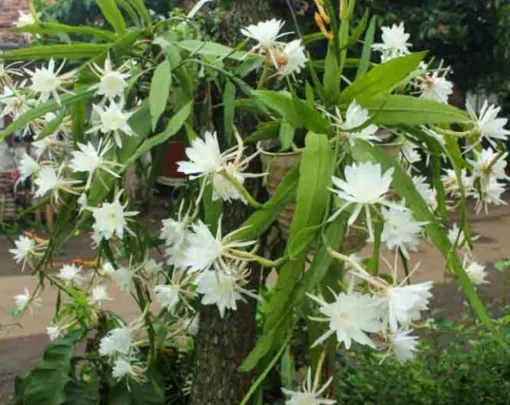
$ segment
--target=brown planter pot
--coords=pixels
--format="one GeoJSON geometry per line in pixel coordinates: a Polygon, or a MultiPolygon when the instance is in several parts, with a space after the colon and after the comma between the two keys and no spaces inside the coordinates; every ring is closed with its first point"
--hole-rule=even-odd
{"type": "MultiPolygon", "coordinates": [[[[289,152],[285,153],[269,152],[268,149],[275,146],[275,142],[269,141],[267,142],[260,142],[257,146],[260,152],[260,156],[265,172],[269,174],[266,178],[266,187],[270,196],[273,196],[278,186],[289,171],[294,168],[299,166],[301,159],[302,152],[289,152]]],[[[368,235],[364,228],[364,221],[360,216],[345,236],[341,250],[347,254],[359,251],[366,243],[368,235]]],[[[292,221],[295,210],[295,201],[292,201],[281,211],[277,219],[278,225],[284,239],[288,240],[292,221]]],[[[403,143],[390,143],[378,145],[386,152],[387,156],[396,157],[401,149],[403,143]]]]}

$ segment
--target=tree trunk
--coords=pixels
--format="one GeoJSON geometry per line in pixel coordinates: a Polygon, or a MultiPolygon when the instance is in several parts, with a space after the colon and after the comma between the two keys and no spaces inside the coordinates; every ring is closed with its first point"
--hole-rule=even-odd
{"type": "MultiPolygon", "coordinates": [[[[246,298],[247,303],[239,302],[237,311],[226,310],[225,317],[221,318],[217,307],[212,305],[200,307],[199,318],[199,331],[195,345],[195,369],[191,397],[191,405],[237,405],[249,388],[252,377],[250,373],[240,373],[236,370],[254,346],[256,301],[251,298],[246,298]]],[[[247,214],[247,208],[236,203],[233,207],[227,207],[224,215],[223,228],[226,232],[238,228],[247,214]]],[[[251,289],[257,286],[260,273],[258,266],[252,266],[252,272],[249,287],[251,289]]]]}
{"type": "MultiPolygon", "coordinates": [[[[195,345],[195,366],[190,405],[238,405],[250,387],[253,375],[249,373],[238,373],[238,368],[254,346],[256,326],[255,320],[256,300],[246,297],[246,303],[239,303],[237,311],[227,311],[222,320],[216,306],[201,306],[199,311],[200,323],[195,345]]],[[[288,0],[233,0],[231,11],[224,13],[220,30],[220,41],[232,45],[241,40],[240,29],[249,24],[272,18],[290,17],[286,4],[288,0]]],[[[223,226],[224,234],[238,228],[251,212],[251,209],[239,203],[229,203],[224,205],[223,226]]],[[[258,265],[251,267],[251,278],[248,288],[256,290],[260,277],[260,269],[258,265]]],[[[237,126],[244,133],[249,133],[253,128],[248,120],[241,119],[237,126]]],[[[297,0],[290,0],[290,4],[296,4],[297,0]]]]}

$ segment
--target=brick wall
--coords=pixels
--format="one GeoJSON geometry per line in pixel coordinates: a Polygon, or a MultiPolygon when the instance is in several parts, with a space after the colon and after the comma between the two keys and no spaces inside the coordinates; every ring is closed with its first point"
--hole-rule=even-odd
{"type": "Polygon", "coordinates": [[[17,21],[19,16],[18,11],[19,10],[26,12],[28,11],[29,0],[0,0],[0,49],[5,50],[23,46],[25,42],[22,35],[14,33],[8,32],[7,28],[13,27],[13,23],[17,21]]]}

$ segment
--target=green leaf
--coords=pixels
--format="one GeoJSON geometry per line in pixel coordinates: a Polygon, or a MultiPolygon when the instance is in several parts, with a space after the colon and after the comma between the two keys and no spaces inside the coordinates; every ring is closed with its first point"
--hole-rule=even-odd
{"type": "Polygon", "coordinates": [[[76,60],[77,59],[87,59],[95,57],[107,51],[109,47],[109,44],[77,43],[72,44],[35,46],[13,50],[2,54],[0,59],[7,60],[23,61],[30,60],[46,60],[51,58],[58,59],[76,60]]]}
{"type": "Polygon", "coordinates": [[[244,240],[244,241],[256,239],[266,231],[273,223],[277,218],[280,212],[295,196],[299,175],[297,168],[288,172],[279,185],[271,199],[264,204],[263,207],[255,212],[238,228],[241,230],[232,237],[236,240],[244,240]]]}
{"type": "Polygon", "coordinates": [[[457,123],[466,122],[469,118],[467,113],[455,107],[438,103],[434,101],[409,96],[399,95],[392,95],[385,97],[381,95],[370,100],[360,100],[359,104],[370,111],[374,124],[393,126],[402,124],[413,125],[419,125],[441,123],[457,123]]]}
{"type": "Polygon", "coordinates": [[[189,102],[178,111],[170,120],[166,128],[163,132],[152,137],[144,141],[138,148],[135,153],[130,156],[128,160],[124,163],[127,167],[132,164],[143,154],[149,151],[155,147],[165,142],[177,133],[184,125],[191,114],[193,103],[189,102]]]}
{"type": "Polygon", "coordinates": [[[279,132],[279,138],[281,146],[281,150],[284,151],[290,149],[294,139],[295,128],[292,125],[285,121],[282,121],[279,132]]]}
{"type": "Polygon", "coordinates": [[[409,74],[417,68],[420,62],[426,56],[427,52],[419,52],[393,59],[385,63],[376,66],[367,73],[356,78],[353,83],[340,94],[339,101],[341,103],[351,102],[354,99],[358,100],[363,99],[369,99],[380,93],[386,92],[390,90],[396,85],[406,78],[409,74]]]}
{"type": "Polygon", "coordinates": [[[281,122],[279,121],[269,121],[259,125],[256,131],[251,134],[245,139],[245,143],[254,143],[265,140],[274,139],[278,139],[281,122]]]}
{"type": "Polygon", "coordinates": [[[356,44],[358,41],[361,35],[365,30],[368,23],[369,11],[367,8],[364,13],[362,18],[349,37],[348,44],[347,42],[346,48],[348,48],[356,44]]]}
{"type": "Polygon", "coordinates": [[[115,0],[117,4],[129,17],[132,23],[140,28],[143,24],[141,22],[140,18],[136,11],[133,7],[128,1],[124,0],[115,0]]]}
{"type": "Polygon", "coordinates": [[[291,352],[291,348],[289,344],[286,349],[281,359],[281,368],[280,366],[281,371],[282,387],[291,387],[294,385],[296,376],[296,365],[294,359],[294,357],[291,352]]]}
{"type": "Polygon", "coordinates": [[[329,135],[331,129],[331,125],[328,119],[326,119],[312,104],[312,106],[295,96],[292,97],[295,110],[297,114],[300,118],[303,124],[307,129],[316,133],[329,135]]]}
{"type": "Polygon", "coordinates": [[[144,3],[144,0],[127,0],[136,10],[144,22],[146,26],[150,26],[151,24],[151,19],[150,14],[147,8],[144,3]]]}
{"type": "Polygon", "coordinates": [[[35,34],[45,34],[49,35],[54,34],[64,33],[95,36],[94,37],[108,41],[114,41],[116,38],[116,34],[110,31],[88,26],[72,26],[64,24],[49,22],[40,23],[21,27],[12,28],[11,31],[18,32],[23,32],[35,34]]]}
{"type": "Polygon", "coordinates": [[[315,237],[319,228],[320,230],[320,225],[314,226],[305,228],[301,230],[289,241],[288,246],[288,255],[291,260],[296,259],[300,253],[304,251],[311,243],[315,237]]]}
{"type": "Polygon", "coordinates": [[[217,57],[221,59],[226,58],[242,61],[249,55],[245,52],[237,51],[227,46],[218,43],[212,42],[203,41],[195,40],[185,40],[177,43],[176,44],[178,47],[191,53],[196,53],[201,55],[208,56],[217,57]]]}
{"type": "Polygon", "coordinates": [[[323,85],[325,92],[326,102],[329,104],[333,104],[337,102],[340,91],[341,71],[340,62],[337,56],[337,50],[336,50],[333,42],[330,42],[329,44],[324,67],[325,71],[324,72],[323,85]]]}
{"type": "Polygon", "coordinates": [[[102,14],[115,31],[120,34],[123,34],[127,31],[125,21],[117,5],[115,0],[95,0],[100,9],[102,14]]]}
{"type": "Polygon", "coordinates": [[[66,111],[65,110],[61,112],[55,117],[55,118],[46,124],[46,125],[39,134],[36,139],[37,141],[45,138],[53,134],[58,130],[66,115],[66,111]]]}
{"type": "MultiPolygon", "coordinates": [[[[305,140],[305,147],[301,161],[299,171],[300,175],[297,192],[295,213],[291,224],[289,240],[293,241],[303,229],[312,228],[322,223],[323,216],[325,211],[329,196],[328,188],[330,184],[334,165],[334,152],[331,147],[326,136],[309,132],[305,140]]],[[[312,239],[307,239],[308,246],[300,247],[301,252],[294,260],[288,261],[280,270],[274,293],[269,304],[268,315],[265,327],[270,328],[277,322],[281,313],[287,307],[291,294],[303,272],[307,249],[312,239]]]]}
{"type": "Polygon", "coordinates": [[[90,90],[86,89],[78,92],[72,95],[67,94],[62,96],[60,106],[55,100],[51,100],[45,103],[39,105],[23,114],[6,128],[2,131],[0,131],[0,141],[4,139],[16,131],[23,128],[35,119],[49,112],[54,112],[65,106],[70,105],[90,97],[94,94],[94,90],[90,90]]]}
{"type": "Polygon", "coordinates": [[[277,91],[256,90],[251,93],[266,106],[270,109],[276,112],[285,120],[291,124],[296,128],[301,128],[303,124],[302,120],[295,108],[291,94],[285,91],[275,92],[277,91]]]}
{"type": "Polygon", "coordinates": [[[93,378],[86,382],[73,379],[66,385],[65,390],[65,396],[66,398],[65,405],[95,405],[99,403],[100,395],[100,386],[99,381],[95,375],[93,378]]]}
{"type": "Polygon", "coordinates": [[[25,381],[26,385],[24,395],[25,405],[61,405],[65,400],[65,388],[70,379],[71,363],[74,345],[81,338],[81,331],[76,331],[64,338],[50,343],[47,347],[44,353],[43,358],[30,373],[25,381]]]}
{"type": "Polygon", "coordinates": [[[373,16],[371,19],[368,30],[366,32],[364,40],[364,44],[361,58],[359,63],[357,72],[356,77],[357,78],[366,73],[369,67],[371,54],[372,50],[372,45],[374,41],[375,31],[376,27],[377,17],[373,16]]]}
{"type": "Polygon", "coordinates": [[[417,221],[426,223],[425,227],[428,236],[446,260],[447,266],[451,273],[457,277],[464,294],[468,301],[473,311],[477,315],[481,322],[492,330],[494,325],[462,265],[456,252],[454,251],[445,231],[433,214],[419,193],[416,189],[412,180],[406,172],[394,159],[388,156],[379,148],[371,145],[365,142],[356,142],[355,146],[355,150],[381,164],[384,171],[393,168],[394,170],[392,186],[401,198],[405,199],[407,206],[412,210],[413,216],[417,221]]]}
{"type": "Polygon", "coordinates": [[[231,81],[227,80],[225,84],[223,95],[223,112],[224,132],[225,136],[229,143],[229,144],[233,144],[234,117],[235,115],[235,105],[236,87],[231,81]]]}
{"type": "Polygon", "coordinates": [[[152,119],[152,128],[155,130],[159,121],[159,119],[165,110],[167,103],[172,82],[171,68],[169,61],[166,59],[156,67],[152,78],[149,97],[151,117],[152,119]]]}

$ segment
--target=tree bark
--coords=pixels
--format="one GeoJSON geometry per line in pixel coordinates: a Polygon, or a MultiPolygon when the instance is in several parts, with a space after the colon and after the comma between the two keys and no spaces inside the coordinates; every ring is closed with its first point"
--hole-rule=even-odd
{"type": "MultiPolygon", "coordinates": [[[[199,316],[199,331],[195,344],[195,369],[191,397],[191,405],[238,405],[249,388],[252,377],[250,373],[241,373],[236,370],[254,346],[256,301],[251,298],[247,298],[245,303],[239,302],[237,311],[226,310],[225,317],[221,318],[217,307],[212,305],[200,307],[199,316]]],[[[237,228],[246,216],[248,210],[236,203],[233,207],[229,207],[224,214],[223,228],[226,232],[237,228]]],[[[248,288],[252,289],[256,286],[260,272],[258,266],[253,266],[250,282],[248,288]]]]}
{"type": "MultiPolygon", "coordinates": [[[[195,344],[195,366],[190,405],[238,405],[249,389],[252,382],[252,374],[238,372],[238,368],[254,346],[256,326],[255,318],[256,300],[246,297],[246,303],[239,303],[237,311],[227,311],[222,319],[216,306],[201,306],[199,312],[199,330],[195,344]]],[[[253,23],[272,18],[290,18],[286,0],[234,0],[230,11],[225,13],[220,28],[220,41],[232,45],[241,40],[240,28],[253,23]]],[[[238,228],[253,210],[240,203],[224,204],[223,226],[224,234],[238,228]]],[[[260,277],[260,269],[258,265],[251,267],[251,279],[247,288],[256,290],[260,277]]],[[[250,133],[253,128],[249,120],[242,119],[236,124],[242,133],[250,133]]],[[[296,4],[298,0],[289,0],[291,4],[296,4]]]]}

